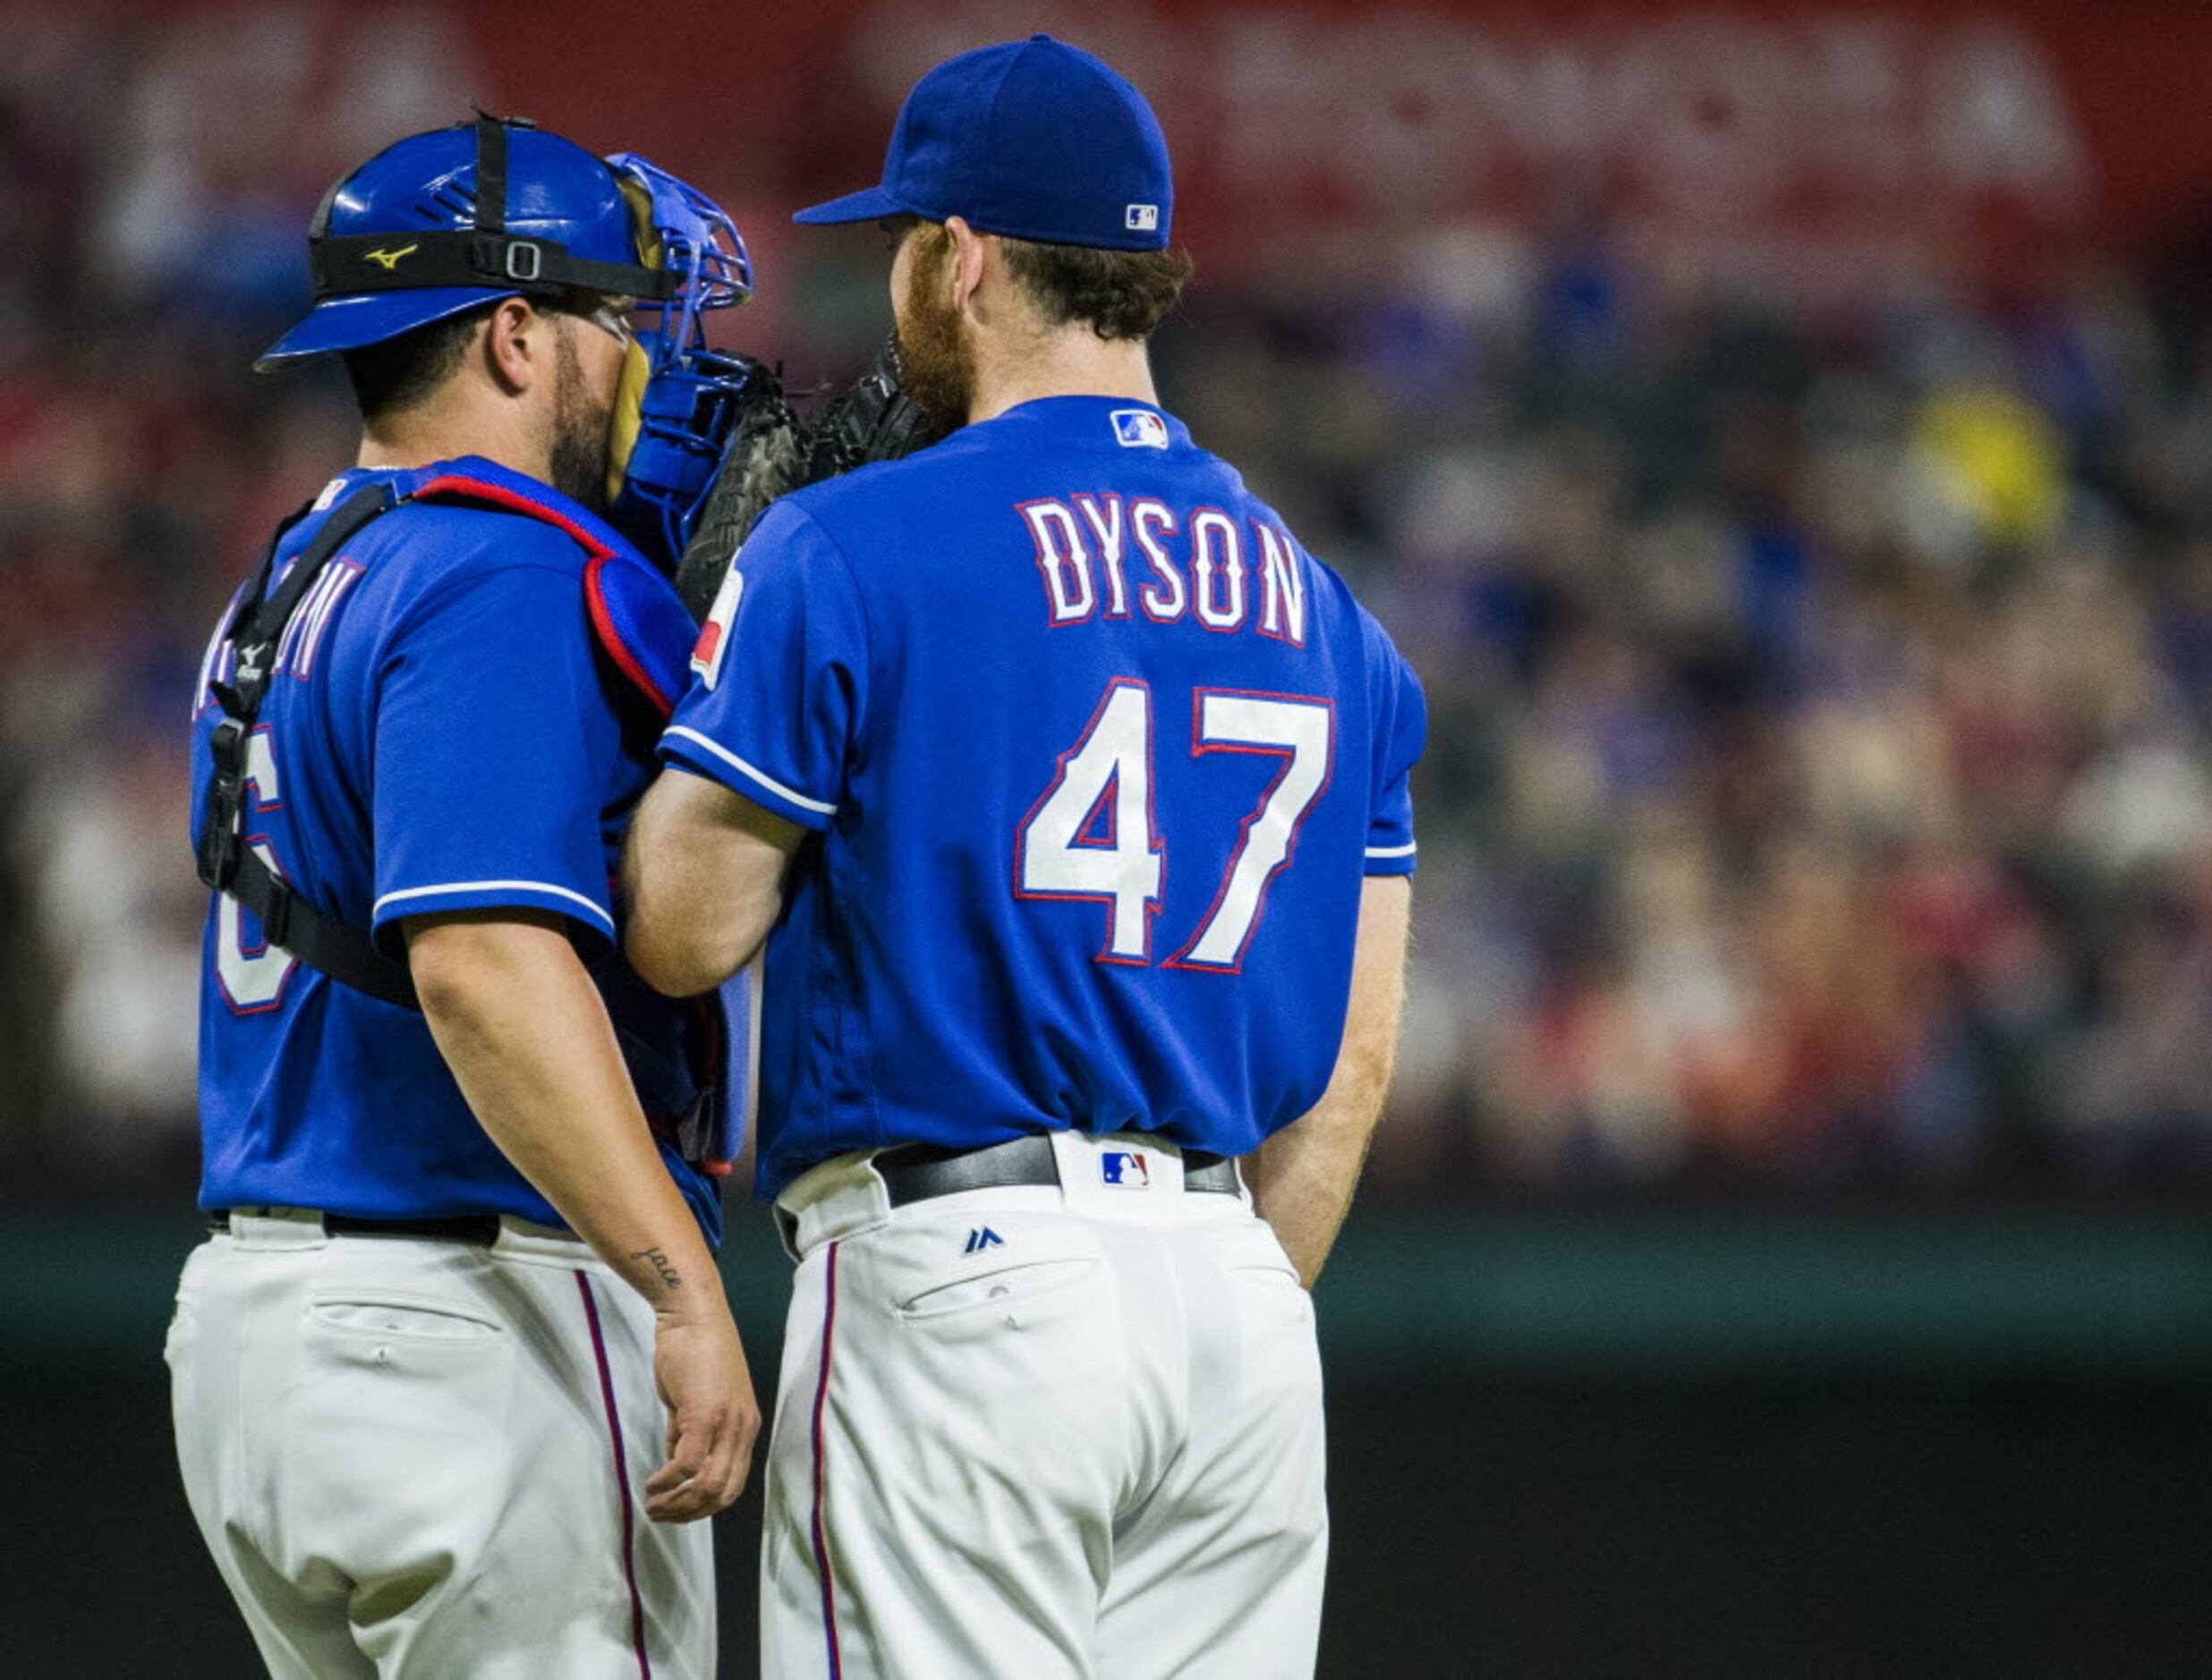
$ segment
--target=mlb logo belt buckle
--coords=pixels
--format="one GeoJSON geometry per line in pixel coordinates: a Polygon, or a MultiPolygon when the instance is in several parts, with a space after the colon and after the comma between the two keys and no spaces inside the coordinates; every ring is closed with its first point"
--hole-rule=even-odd
{"type": "Polygon", "coordinates": [[[1102,1183],[1110,1188],[1136,1191],[1152,1189],[1152,1175],[1146,1152],[1142,1150],[1109,1150],[1100,1152],[1097,1158],[1102,1183]]]}

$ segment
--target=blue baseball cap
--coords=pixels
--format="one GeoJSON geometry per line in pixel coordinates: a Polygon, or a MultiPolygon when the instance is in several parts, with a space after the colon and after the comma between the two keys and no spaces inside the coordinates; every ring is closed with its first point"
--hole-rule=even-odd
{"type": "Polygon", "coordinates": [[[1043,242],[1119,250],[1160,250],[1170,244],[1173,185],[1166,141],[1153,110],[1136,88],[1095,55],[1041,33],[1026,40],[970,50],[937,65],[916,83],[903,104],[889,146],[881,184],[800,211],[793,219],[803,224],[851,223],[913,214],[938,223],[957,215],[979,231],[1043,242]]]}

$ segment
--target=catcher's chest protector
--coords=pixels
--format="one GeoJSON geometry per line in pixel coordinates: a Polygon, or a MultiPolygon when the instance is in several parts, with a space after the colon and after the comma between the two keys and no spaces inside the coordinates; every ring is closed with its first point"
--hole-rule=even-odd
{"type": "Polygon", "coordinates": [[[519,485],[449,472],[432,478],[402,498],[386,483],[362,488],[336,508],[272,591],[276,555],[285,533],[306,511],[285,522],[270,542],[230,629],[236,657],[234,680],[211,685],[225,715],[212,739],[215,769],[206,799],[198,846],[198,873],[204,885],[234,897],[259,921],[268,940],[330,977],[388,1003],[420,1007],[407,966],[375,947],[367,930],[328,914],[301,898],[242,841],[240,822],[248,779],[247,744],[256,725],[278,646],[324,569],[369,523],[410,501],[472,505],[551,523],[584,548],[589,557],[584,575],[588,617],[595,641],[646,708],[654,730],[669,716],[683,689],[695,628],[673,585],[634,551],[614,545],[519,485]]]}

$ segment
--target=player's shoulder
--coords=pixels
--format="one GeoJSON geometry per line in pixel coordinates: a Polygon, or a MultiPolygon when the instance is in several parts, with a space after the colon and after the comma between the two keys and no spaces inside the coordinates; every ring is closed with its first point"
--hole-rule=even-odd
{"type": "Polygon", "coordinates": [[[787,493],[766,508],[746,539],[743,553],[747,569],[804,562],[825,549],[843,561],[843,570],[862,588],[874,588],[861,580],[903,574],[925,566],[934,548],[915,543],[917,532],[942,530],[974,515],[983,502],[972,472],[962,469],[973,460],[957,433],[951,438],[899,460],[872,462],[787,493]]]}
{"type": "Polygon", "coordinates": [[[392,559],[441,577],[455,577],[520,564],[581,574],[591,556],[574,538],[554,528],[498,509],[446,503],[408,502],[386,517],[379,533],[392,559]]]}
{"type": "Polygon", "coordinates": [[[1349,581],[1334,566],[1314,552],[1293,525],[1277,509],[1246,487],[1241,476],[1230,463],[1211,456],[1212,466],[1226,478],[1228,488],[1221,498],[1228,508],[1253,528],[1280,534],[1302,562],[1313,592],[1329,611],[1342,615],[1348,624],[1368,615],[1349,581]]]}
{"type": "Polygon", "coordinates": [[[628,548],[628,543],[599,514],[545,482],[477,456],[434,464],[411,488],[408,506],[430,522],[430,530],[460,538],[473,550],[484,550],[484,564],[523,562],[581,572],[594,557],[628,548]]]}
{"type": "MultiPolygon", "coordinates": [[[[808,522],[855,562],[893,561],[904,573],[935,550],[915,543],[915,534],[997,519],[1036,483],[1051,481],[1089,457],[1056,438],[1040,438],[1018,426],[986,421],[964,427],[934,445],[898,460],[874,462],[791,492],[769,510],[784,509],[792,528],[808,522]]],[[[1238,505],[1249,497],[1240,477],[1229,463],[1187,443],[1178,453],[1173,475],[1181,499],[1191,505],[1238,505]]]]}
{"type": "Polygon", "coordinates": [[[1314,608],[1327,632],[1341,646],[1356,649],[1368,665],[1393,672],[1406,662],[1384,624],[1343,573],[1313,552],[1272,506],[1247,492],[1244,497],[1246,515],[1256,525],[1269,526],[1286,535],[1304,563],[1314,608]]]}
{"type": "Polygon", "coordinates": [[[594,513],[540,481],[476,457],[464,457],[402,475],[399,483],[406,498],[365,533],[372,541],[364,546],[393,568],[396,582],[406,581],[428,590],[512,568],[553,571],[580,579],[594,557],[624,547],[623,539],[594,513]]]}
{"type": "Polygon", "coordinates": [[[1411,667],[1380,616],[1336,573],[1329,572],[1348,613],[1352,625],[1370,664],[1387,673],[1411,675],[1411,667]]]}
{"type": "Polygon", "coordinates": [[[936,444],[899,459],[872,462],[793,491],[780,501],[830,531],[881,519],[912,518],[916,508],[937,497],[948,501],[972,493],[973,483],[964,476],[981,453],[981,440],[974,428],[965,428],[936,444]]]}

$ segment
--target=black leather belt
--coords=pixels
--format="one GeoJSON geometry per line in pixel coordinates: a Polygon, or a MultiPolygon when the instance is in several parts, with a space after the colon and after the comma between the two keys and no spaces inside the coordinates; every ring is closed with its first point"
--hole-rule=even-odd
{"type": "MultiPolygon", "coordinates": [[[[961,1192],[1007,1186],[1059,1184],[1058,1157],[1047,1134],[1031,1134],[996,1145],[967,1150],[922,1144],[898,1145],[874,1154],[872,1164],[885,1183],[889,1204],[894,1207],[961,1192]]],[[[1181,1153],[1185,1190],[1236,1195],[1240,1185],[1233,1159],[1206,1151],[1186,1150],[1181,1153]]],[[[1143,1153],[1142,1144],[1132,1146],[1131,1153],[1143,1153]]]]}
{"type": "MultiPolygon", "coordinates": [[[[463,1215],[412,1218],[382,1219],[322,1212],[318,1217],[322,1230],[330,1235],[398,1237],[425,1237],[461,1241],[489,1247],[498,1238],[501,1227],[498,1215],[463,1215]]],[[[226,1234],[231,1228],[232,1209],[217,1209],[208,1217],[209,1230],[226,1234]]]]}

